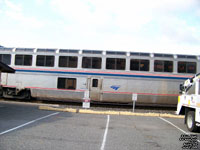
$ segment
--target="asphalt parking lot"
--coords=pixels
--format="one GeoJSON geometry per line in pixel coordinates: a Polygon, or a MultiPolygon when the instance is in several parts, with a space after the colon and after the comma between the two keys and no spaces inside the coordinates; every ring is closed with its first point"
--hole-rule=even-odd
{"type": "MultiPolygon", "coordinates": [[[[87,114],[82,113],[60,112],[55,111],[39,110],[37,105],[18,104],[0,101],[0,150],[25,150],[30,149],[37,150],[48,149],[56,150],[71,149],[78,150],[76,149],[87,150],[130,150],[134,149],[139,150],[143,150],[150,149],[155,150],[157,149],[176,150],[182,149],[184,143],[187,143],[187,139],[182,138],[186,136],[191,138],[191,133],[189,133],[183,123],[183,119],[177,118],[150,117],[142,116],[135,116],[109,115],[87,114]]],[[[199,139],[200,134],[198,133],[192,133],[199,139]]],[[[200,145],[199,141],[198,139],[197,144],[200,145]]]]}

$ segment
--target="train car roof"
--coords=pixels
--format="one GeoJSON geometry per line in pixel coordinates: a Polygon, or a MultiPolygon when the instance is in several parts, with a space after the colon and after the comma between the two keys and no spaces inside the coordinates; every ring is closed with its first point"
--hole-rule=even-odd
{"type": "Polygon", "coordinates": [[[0,61],[0,72],[14,73],[15,73],[15,70],[7,65],[3,63],[0,61]]]}
{"type": "Polygon", "coordinates": [[[7,52],[17,52],[42,53],[58,53],[62,54],[66,53],[77,54],[86,54],[84,55],[91,54],[108,55],[114,55],[131,56],[137,56],[154,57],[170,58],[177,57],[175,58],[186,59],[200,59],[200,57],[199,55],[181,54],[163,53],[146,52],[128,51],[124,51],[106,50],[98,50],[80,49],[69,49],[45,48],[23,48],[5,47],[0,47],[0,51],[7,52]]]}

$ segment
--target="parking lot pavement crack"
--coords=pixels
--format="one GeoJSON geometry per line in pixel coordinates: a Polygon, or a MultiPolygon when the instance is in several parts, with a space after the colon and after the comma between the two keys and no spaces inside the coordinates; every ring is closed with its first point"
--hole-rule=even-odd
{"type": "Polygon", "coordinates": [[[161,148],[161,147],[157,142],[153,141],[148,141],[150,142],[144,142],[148,144],[149,144],[155,148],[161,148]]]}

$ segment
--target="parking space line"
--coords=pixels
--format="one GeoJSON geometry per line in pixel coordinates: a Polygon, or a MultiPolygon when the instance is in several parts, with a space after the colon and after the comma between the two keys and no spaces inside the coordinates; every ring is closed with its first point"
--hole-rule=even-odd
{"type": "Polygon", "coordinates": [[[185,134],[190,134],[185,131],[181,129],[169,121],[161,117],[159,117],[160,119],[164,121],[173,126],[185,134]]]}
{"type": "MultiPolygon", "coordinates": [[[[160,119],[164,121],[173,126],[185,134],[189,135],[190,133],[187,132],[178,127],[169,121],[163,118],[159,117],[160,119]]],[[[196,140],[199,142],[200,144],[200,140],[196,140]]]]}
{"type": "Polygon", "coordinates": [[[107,136],[108,129],[110,120],[110,115],[107,115],[107,119],[106,128],[104,134],[102,143],[101,148],[101,150],[104,150],[105,145],[107,136]]]}
{"type": "Polygon", "coordinates": [[[25,126],[31,124],[35,122],[49,117],[55,115],[59,114],[61,112],[55,112],[57,113],[53,113],[43,117],[33,120],[24,124],[18,126],[2,132],[1,131],[0,135],[2,135],[10,132],[16,130],[25,126]]]}

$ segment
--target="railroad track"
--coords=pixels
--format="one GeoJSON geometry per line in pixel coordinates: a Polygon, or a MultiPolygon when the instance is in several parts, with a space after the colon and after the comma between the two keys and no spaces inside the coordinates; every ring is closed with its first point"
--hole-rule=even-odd
{"type": "MultiPolygon", "coordinates": [[[[0,99],[1,101],[14,102],[19,102],[37,104],[42,104],[57,105],[62,108],[66,107],[73,108],[82,108],[82,103],[80,102],[68,102],[58,101],[40,100],[33,99],[29,100],[24,100],[6,99],[2,98],[0,99]]],[[[107,110],[124,111],[133,111],[133,106],[130,104],[109,103],[95,102],[91,102],[90,107],[91,105],[90,109],[95,110],[107,110]]],[[[171,106],[151,105],[141,105],[136,104],[135,108],[135,112],[145,112],[163,113],[167,113],[174,114],[176,110],[176,106],[171,106]]]]}

